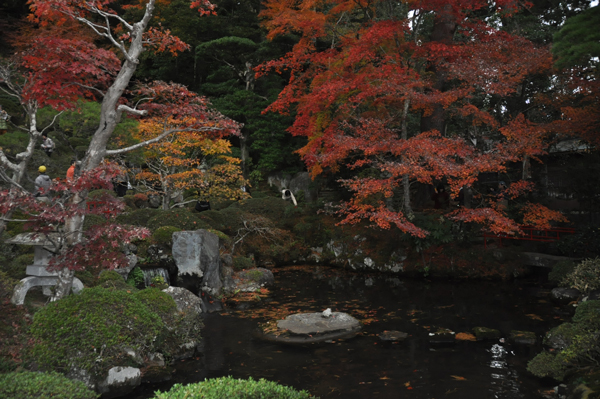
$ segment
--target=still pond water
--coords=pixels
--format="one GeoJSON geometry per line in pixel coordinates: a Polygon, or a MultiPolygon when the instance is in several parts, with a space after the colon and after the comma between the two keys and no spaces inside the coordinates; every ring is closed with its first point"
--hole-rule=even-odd
{"type": "Polygon", "coordinates": [[[540,345],[530,347],[510,343],[508,339],[476,342],[458,340],[452,346],[437,346],[429,343],[429,333],[444,328],[460,333],[472,333],[472,328],[480,326],[497,329],[507,338],[511,330],[534,331],[540,340],[546,331],[562,322],[567,315],[548,300],[549,288],[532,279],[505,283],[495,282],[472,282],[424,281],[383,276],[356,275],[321,267],[315,268],[291,267],[274,272],[276,280],[268,298],[252,309],[240,311],[228,307],[224,312],[205,315],[204,324],[205,353],[197,358],[178,362],[172,379],[166,383],[142,385],[130,397],[138,399],[151,398],[155,390],[167,390],[175,383],[188,383],[229,375],[238,378],[263,378],[305,390],[323,399],[402,398],[426,399],[445,398],[487,399],[540,398],[542,392],[552,389],[552,382],[535,378],[526,371],[526,363],[542,349],[540,345]],[[286,312],[318,312],[327,308],[351,314],[365,323],[362,332],[352,339],[303,347],[287,346],[263,341],[253,336],[257,323],[286,312]],[[409,337],[402,343],[384,343],[377,335],[387,330],[396,330],[408,333],[409,337]]]}

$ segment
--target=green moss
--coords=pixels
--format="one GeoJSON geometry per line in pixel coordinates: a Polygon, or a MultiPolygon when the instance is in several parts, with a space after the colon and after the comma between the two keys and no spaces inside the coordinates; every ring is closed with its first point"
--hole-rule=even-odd
{"type": "Polygon", "coordinates": [[[152,235],[152,241],[156,244],[164,246],[171,247],[172,243],[172,237],[174,232],[182,231],[179,227],[169,226],[163,226],[156,229],[152,235]]]}
{"type": "Polygon", "coordinates": [[[57,398],[82,399],[94,399],[100,397],[95,392],[87,388],[83,382],[70,380],[63,375],[55,372],[46,373],[32,372],[15,372],[1,375],[0,376],[0,397],[4,398],[21,399],[30,399],[34,398],[39,399],[57,398]]]}
{"type": "Polygon", "coordinates": [[[146,288],[135,293],[136,298],[137,298],[154,312],[162,318],[166,315],[171,315],[177,311],[177,307],[175,302],[172,297],[156,288],[146,288]]]}
{"type": "Polygon", "coordinates": [[[186,385],[176,384],[167,392],[156,391],[154,399],[220,399],[224,398],[231,399],[253,399],[257,398],[266,399],[304,399],[315,398],[306,391],[298,391],[293,388],[284,386],[264,379],[256,381],[251,378],[247,380],[237,379],[230,377],[220,377],[222,378],[209,379],[202,382],[186,385]]]}
{"type": "Polygon", "coordinates": [[[562,363],[556,356],[548,352],[544,351],[533,358],[527,365],[527,370],[538,377],[551,377],[561,381],[565,376],[569,368],[567,364],[562,363]]]}
{"type": "Polygon", "coordinates": [[[173,226],[186,231],[192,231],[200,229],[207,229],[211,226],[198,218],[195,214],[191,213],[188,209],[182,208],[168,211],[162,211],[158,214],[149,220],[148,219],[147,227],[154,231],[163,226],[173,226]]]}
{"type": "Polygon", "coordinates": [[[130,364],[131,360],[126,354],[129,349],[143,357],[156,350],[154,340],[166,327],[160,318],[135,296],[120,290],[110,290],[98,287],[84,289],[79,295],[67,297],[55,302],[50,303],[35,314],[30,331],[36,342],[30,349],[29,358],[37,363],[44,370],[67,370],[74,366],[94,374],[105,374],[110,367],[130,364]]]}

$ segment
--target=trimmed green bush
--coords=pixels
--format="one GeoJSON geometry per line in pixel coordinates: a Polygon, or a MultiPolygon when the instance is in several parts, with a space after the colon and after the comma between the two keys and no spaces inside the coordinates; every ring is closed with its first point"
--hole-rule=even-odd
{"type": "Polygon", "coordinates": [[[147,223],[147,227],[154,231],[163,226],[173,226],[186,231],[192,231],[200,229],[207,229],[211,226],[198,218],[195,214],[191,213],[188,209],[181,208],[167,211],[162,211],[152,218],[147,223]]]}
{"type": "Polygon", "coordinates": [[[127,355],[127,351],[133,351],[142,357],[157,350],[154,340],[166,327],[157,314],[153,312],[136,296],[120,290],[111,290],[100,287],[84,288],[79,295],[69,296],[58,301],[50,303],[36,313],[30,331],[36,342],[29,350],[28,358],[36,362],[42,370],[68,370],[74,367],[85,370],[93,374],[104,375],[110,367],[132,365],[133,359],[127,355]]]}
{"type": "Polygon", "coordinates": [[[247,380],[235,379],[229,376],[220,378],[208,379],[202,382],[186,385],[176,384],[167,392],[156,391],[154,399],[220,399],[255,399],[259,398],[264,399],[304,399],[315,398],[306,391],[298,391],[293,388],[285,386],[263,379],[256,381],[251,378],[247,380]]]}
{"type": "Polygon", "coordinates": [[[158,209],[149,208],[147,209],[137,209],[130,212],[121,214],[116,217],[116,223],[136,226],[147,227],[148,221],[152,218],[160,214],[162,211],[158,209]]]}
{"type": "Polygon", "coordinates": [[[141,290],[134,294],[137,298],[154,312],[162,318],[165,315],[171,315],[178,310],[175,302],[171,296],[156,288],[147,288],[142,290],[141,290]]]}
{"type": "Polygon", "coordinates": [[[95,399],[99,397],[95,392],[87,388],[83,382],[71,380],[61,374],[55,372],[43,373],[25,371],[27,372],[16,372],[0,375],[0,398],[23,399],[46,399],[50,398],[71,399],[95,399]]]}
{"type": "Polygon", "coordinates": [[[97,285],[98,281],[90,271],[85,270],[83,271],[75,271],[74,276],[80,280],[86,288],[87,287],[91,287],[95,285],[97,285]]]}
{"type": "Polygon", "coordinates": [[[575,269],[570,273],[561,281],[561,285],[575,288],[583,293],[587,293],[600,288],[600,258],[591,259],[585,259],[575,266],[575,269]]]}
{"type": "Polygon", "coordinates": [[[123,277],[120,274],[113,270],[105,270],[101,271],[98,277],[98,284],[103,284],[108,281],[124,281],[123,277]]]}
{"type": "Polygon", "coordinates": [[[157,229],[152,235],[152,241],[156,244],[164,246],[171,247],[172,245],[172,237],[174,232],[182,231],[179,227],[169,226],[162,226],[157,229]]]}
{"type": "Polygon", "coordinates": [[[90,215],[86,215],[84,221],[83,226],[83,230],[86,231],[90,229],[91,227],[105,224],[108,220],[104,217],[99,215],[89,214],[90,215]]]}

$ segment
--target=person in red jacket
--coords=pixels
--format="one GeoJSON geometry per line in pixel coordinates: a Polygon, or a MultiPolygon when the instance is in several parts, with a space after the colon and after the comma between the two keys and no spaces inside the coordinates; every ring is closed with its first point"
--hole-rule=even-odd
{"type": "Polygon", "coordinates": [[[71,163],[71,165],[67,171],[66,176],[67,180],[69,181],[73,181],[74,176],[75,172],[75,162],[74,159],[71,163]]]}

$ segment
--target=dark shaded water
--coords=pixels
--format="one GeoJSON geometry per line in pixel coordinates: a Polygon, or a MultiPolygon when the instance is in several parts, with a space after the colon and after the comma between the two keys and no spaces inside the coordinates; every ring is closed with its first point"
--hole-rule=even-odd
{"type": "Polygon", "coordinates": [[[563,313],[548,300],[549,291],[530,281],[508,282],[459,282],[403,280],[384,276],[350,275],[326,268],[311,269],[292,268],[275,272],[276,280],[269,299],[253,309],[244,311],[231,311],[205,315],[205,352],[200,358],[179,362],[176,366],[177,372],[168,383],[141,386],[131,398],[149,398],[156,389],[167,390],[172,384],[196,382],[209,378],[231,375],[236,378],[263,378],[305,390],[322,398],[478,398],[540,398],[540,392],[551,388],[553,382],[539,380],[526,372],[526,363],[542,348],[522,346],[498,340],[476,342],[459,340],[452,346],[439,347],[429,343],[429,333],[442,328],[468,333],[478,326],[499,329],[505,338],[513,330],[534,331],[539,339],[550,328],[562,322],[563,313]],[[252,336],[258,322],[284,309],[291,312],[304,311],[310,312],[321,311],[329,307],[334,311],[346,312],[366,322],[361,334],[353,339],[303,347],[290,347],[258,340],[252,336]],[[410,334],[405,342],[394,344],[381,342],[377,335],[386,330],[398,330],[410,334]]]}

